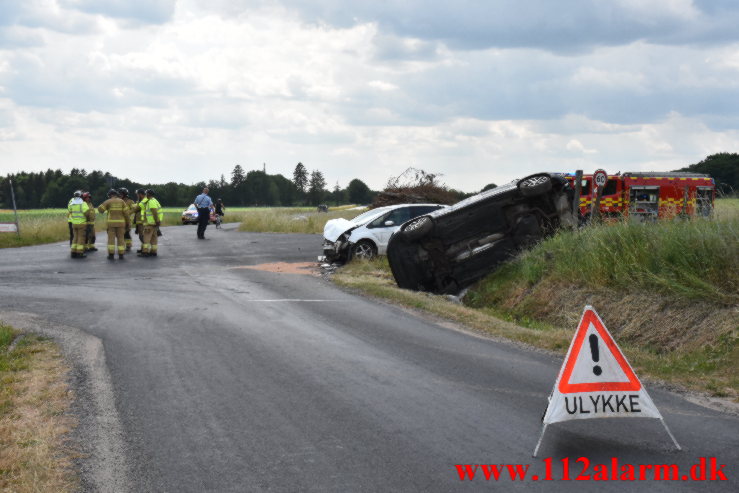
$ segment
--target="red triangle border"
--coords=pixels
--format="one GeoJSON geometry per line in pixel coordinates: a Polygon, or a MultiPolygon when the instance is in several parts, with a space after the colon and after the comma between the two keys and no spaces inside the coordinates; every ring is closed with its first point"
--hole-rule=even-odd
{"type": "Polygon", "coordinates": [[[638,391],[642,388],[641,383],[622,353],[593,309],[591,308],[584,312],[568,359],[565,364],[564,368],[558,387],[560,393],[596,392],[601,391],[638,391]],[[611,352],[628,378],[629,382],[615,382],[569,383],[576,362],[581,350],[585,336],[591,322],[603,341],[611,352]]]}

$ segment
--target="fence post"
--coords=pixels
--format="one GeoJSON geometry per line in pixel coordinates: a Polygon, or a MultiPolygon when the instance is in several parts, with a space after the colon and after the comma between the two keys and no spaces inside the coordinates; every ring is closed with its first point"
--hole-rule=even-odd
{"type": "Polygon", "coordinates": [[[16,226],[16,232],[18,237],[20,238],[20,230],[19,221],[16,204],[12,179],[9,179],[11,194],[12,201],[16,226]]]}
{"type": "Polygon", "coordinates": [[[582,188],[582,182],[583,170],[576,170],[575,175],[575,192],[573,202],[573,209],[576,213],[578,220],[578,224],[581,224],[582,217],[580,207],[580,199],[582,188]]]}

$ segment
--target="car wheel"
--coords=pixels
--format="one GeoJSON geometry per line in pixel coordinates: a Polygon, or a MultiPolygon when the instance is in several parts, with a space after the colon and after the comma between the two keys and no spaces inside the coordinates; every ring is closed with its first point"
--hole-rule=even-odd
{"type": "Polygon", "coordinates": [[[520,180],[517,186],[522,195],[526,197],[533,197],[545,194],[552,189],[552,181],[550,175],[541,173],[539,174],[531,175],[520,180]]]}
{"type": "Polygon", "coordinates": [[[369,259],[374,258],[377,254],[377,248],[371,241],[367,240],[361,240],[352,247],[352,257],[355,258],[369,259]]]}
{"type": "Polygon", "coordinates": [[[432,219],[427,216],[421,216],[409,222],[403,229],[400,236],[407,241],[413,241],[421,238],[427,235],[433,228],[434,224],[432,219]]]}

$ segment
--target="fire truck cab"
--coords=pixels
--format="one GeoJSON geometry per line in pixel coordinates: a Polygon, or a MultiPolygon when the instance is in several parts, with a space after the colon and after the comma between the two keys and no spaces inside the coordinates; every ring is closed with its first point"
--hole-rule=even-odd
{"type": "MultiPolygon", "coordinates": [[[[715,182],[709,175],[696,173],[678,172],[627,172],[622,174],[609,175],[601,196],[600,211],[606,217],[630,216],[634,219],[648,220],[679,215],[696,216],[710,216],[713,210],[715,195],[715,182]]],[[[595,189],[592,175],[583,175],[580,199],[580,214],[586,218],[591,212],[595,198],[595,189]]],[[[575,175],[566,175],[571,184],[575,187],[575,175]]]]}

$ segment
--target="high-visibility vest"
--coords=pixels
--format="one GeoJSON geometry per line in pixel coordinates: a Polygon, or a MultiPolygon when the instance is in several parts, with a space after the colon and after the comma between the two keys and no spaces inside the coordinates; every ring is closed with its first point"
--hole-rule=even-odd
{"type": "Polygon", "coordinates": [[[72,223],[71,212],[69,209],[69,206],[71,206],[74,199],[75,198],[73,198],[69,200],[68,205],[68,222],[71,223],[72,223]]]}
{"type": "Polygon", "coordinates": [[[155,225],[158,219],[159,223],[163,218],[163,213],[161,210],[161,206],[156,198],[149,198],[146,202],[142,209],[142,221],[144,225],[155,225]],[[152,209],[158,209],[158,218],[154,217],[152,209]]]}
{"type": "Polygon", "coordinates": [[[146,203],[149,199],[145,197],[144,198],[140,200],[137,204],[138,208],[138,210],[135,215],[135,224],[142,224],[143,220],[142,219],[146,203]]]}
{"type": "Polygon", "coordinates": [[[87,220],[85,213],[89,210],[89,206],[86,202],[82,202],[78,204],[69,203],[68,208],[69,214],[69,221],[73,224],[86,224],[87,220]]]}

